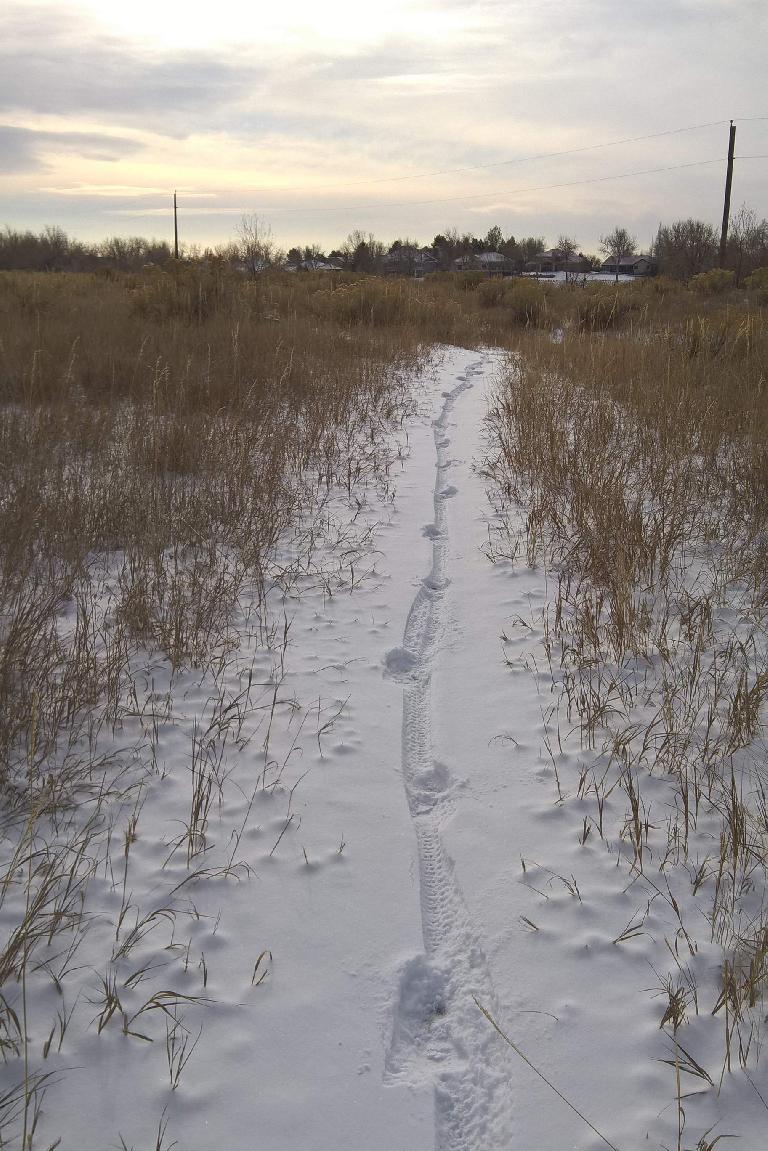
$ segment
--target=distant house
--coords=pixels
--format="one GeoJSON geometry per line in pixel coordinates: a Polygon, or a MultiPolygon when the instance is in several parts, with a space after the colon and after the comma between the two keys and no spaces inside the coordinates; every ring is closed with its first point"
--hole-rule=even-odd
{"type": "Polygon", "coordinates": [[[573,255],[566,259],[566,254],[560,249],[554,248],[541,252],[525,263],[525,271],[534,273],[551,275],[557,272],[577,273],[582,274],[591,271],[591,263],[583,254],[573,255]]]}
{"type": "Polygon", "coordinates": [[[328,260],[322,257],[312,257],[302,261],[300,267],[302,270],[311,271],[318,271],[325,272],[335,270],[334,265],[328,260]]]}
{"type": "Polygon", "coordinates": [[[334,258],[312,257],[298,261],[288,261],[283,266],[284,270],[291,272],[304,271],[329,272],[343,269],[344,265],[343,261],[334,258]]]}
{"type": "Polygon", "coordinates": [[[654,262],[649,256],[641,254],[634,254],[621,257],[618,261],[613,257],[609,257],[601,264],[600,273],[616,274],[638,276],[652,275],[656,269],[654,262]]]}
{"type": "Polygon", "coordinates": [[[471,253],[457,258],[454,262],[454,267],[458,270],[470,270],[483,271],[489,275],[502,275],[511,274],[514,269],[511,260],[503,254],[496,252],[471,253]]]}
{"type": "Polygon", "coordinates": [[[386,274],[416,277],[420,278],[428,274],[439,270],[439,263],[432,249],[428,247],[420,248],[414,245],[408,245],[396,244],[383,258],[383,269],[386,274]]]}

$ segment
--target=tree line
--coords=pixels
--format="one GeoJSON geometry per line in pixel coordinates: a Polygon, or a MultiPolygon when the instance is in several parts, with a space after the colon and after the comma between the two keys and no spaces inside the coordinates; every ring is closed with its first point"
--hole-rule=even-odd
{"type": "Polygon", "coordinates": [[[140,237],[112,237],[91,245],[70,237],[60,226],[48,226],[38,233],[16,230],[6,227],[0,232],[0,270],[70,271],[90,271],[105,266],[128,270],[136,270],[147,264],[162,264],[172,257],[172,249],[167,242],[140,237]]]}
{"type": "MultiPolygon", "coordinates": [[[[376,239],[372,234],[356,230],[351,232],[342,246],[328,253],[329,257],[342,258],[353,270],[370,271],[380,267],[385,256],[427,248],[436,260],[441,270],[450,270],[457,258],[498,251],[513,263],[524,264],[545,250],[545,239],[541,236],[534,236],[517,239],[511,235],[505,238],[501,228],[494,224],[483,238],[451,228],[435,236],[430,244],[423,246],[417,241],[406,236],[398,238],[388,245],[376,239]]],[[[299,250],[294,248],[288,254],[289,260],[299,254],[299,250]]]]}
{"type": "MultiPolygon", "coordinates": [[[[377,272],[392,262],[391,257],[427,252],[440,270],[452,269],[457,259],[496,251],[505,257],[511,268],[521,271],[546,250],[544,236],[506,237],[499,225],[493,225],[483,237],[451,228],[435,235],[430,245],[421,245],[406,235],[386,244],[369,232],[353,230],[341,246],[326,253],[317,243],[293,247],[284,253],[274,242],[269,229],[255,216],[244,216],[233,241],[214,247],[184,246],[184,260],[215,260],[255,274],[267,266],[283,264],[308,267],[329,258],[356,272],[377,272]]],[[[162,265],[173,256],[168,242],[140,237],[112,237],[91,245],[70,237],[58,226],[48,226],[38,233],[4,228],[0,233],[0,270],[89,271],[106,268],[133,272],[149,265],[162,265]]],[[[684,281],[718,266],[719,236],[714,226],[704,221],[690,218],[660,225],[649,253],[659,272],[684,281]]],[[[755,269],[768,266],[768,221],[744,204],[730,221],[725,263],[737,286],[755,269]]],[[[583,255],[576,238],[562,233],[554,246],[566,263],[577,256],[596,269],[606,257],[619,269],[622,259],[638,252],[637,239],[624,227],[616,227],[601,238],[600,254],[583,255]]]]}

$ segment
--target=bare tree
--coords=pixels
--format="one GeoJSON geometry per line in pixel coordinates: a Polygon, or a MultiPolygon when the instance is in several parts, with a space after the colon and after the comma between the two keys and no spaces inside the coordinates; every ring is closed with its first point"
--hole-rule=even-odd
{"type": "Polygon", "coordinates": [[[236,242],[232,241],[216,245],[212,248],[206,248],[203,254],[203,258],[209,261],[225,264],[231,267],[235,267],[240,262],[240,247],[236,242]]]}
{"type": "Polygon", "coordinates": [[[690,218],[659,227],[654,247],[655,254],[661,271],[676,278],[687,281],[693,276],[714,266],[717,257],[718,245],[718,236],[711,224],[690,218]]]}
{"type": "Polygon", "coordinates": [[[385,252],[383,243],[375,238],[372,233],[366,233],[356,228],[349,234],[342,250],[349,265],[353,271],[371,272],[377,269],[385,252]]]}
{"type": "Polygon", "coordinates": [[[567,283],[569,279],[569,270],[568,265],[578,250],[578,241],[567,235],[563,234],[559,236],[556,247],[562,254],[564,267],[567,283]]]}
{"type": "Polygon", "coordinates": [[[523,237],[516,245],[520,267],[524,268],[527,262],[532,261],[545,250],[545,242],[544,237],[523,237]]]}
{"type": "Polygon", "coordinates": [[[61,227],[54,225],[45,226],[44,232],[40,235],[46,252],[46,259],[45,266],[50,269],[57,269],[64,266],[70,242],[68,237],[61,227]]]}
{"type": "Polygon", "coordinates": [[[743,203],[738,212],[732,220],[728,240],[728,264],[735,273],[735,283],[738,288],[743,278],[756,268],[764,260],[768,242],[768,221],[759,219],[755,210],[743,203]]]}
{"type": "Polygon", "coordinates": [[[637,246],[637,240],[625,228],[616,226],[612,232],[601,237],[600,246],[604,254],[613,261],[615,270],[615,280],[617,283],[622,259],[635,253],[637,246]]]}
{"type": "Polygon", "coordinates": [[[255,214],[244,214],[237,229],[239,256],[250,276],[254,277],[281,259],[283,255],[276,247],[272,238],[271,228],[255,214]]]}

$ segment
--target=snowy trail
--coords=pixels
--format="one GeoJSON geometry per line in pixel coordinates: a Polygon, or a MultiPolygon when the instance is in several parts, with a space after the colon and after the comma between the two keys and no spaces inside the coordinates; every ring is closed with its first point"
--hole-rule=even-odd
{"type": "Polygon", "coordinates": [[[510,1134],[511,1112],[508,1057],[475,1004],[475,998],[494,1011],[497,1007],[489,965],[475,931],[451,859],[443,842],[440,829],[451,814],[454,782],[447,767],[435,759],[432,738],[432,676],[439,654],[445,619],[444,595],[449,584],[448,561],[449,530],[448,501],[460,493],[448,482],[451,419],[456,403],[484,368],[483,358],[471,363],[445,398],[439,417],[434,421],[435,457],[434,520],[424,531],[432,541],[432,566],[417,592],[407,618],[402,647],[388,653],[386,663],[391,676],[403,680],[402,775],[417,842],[424,955],[409,961],[402,974],[386,1067],[388,1079],[435,1084],[435,1151],[463,1151],[506,1146],[510,1134]]]}
{"type": "MultiPolygon", "coordinates": [[[[553,575],[493,547],[499,521],[482,469],[488,453],[486,414],[501,354],[444,347],[414,384],[414,409],[383,488],[353,492],[356,530],[367,541],[354,585],[319,580],[312,573],[270,602],[286,641],[268,649],[244,613],[238,647],[216,674],[185,671],[167,682],[168,715],[152,734],[146,795],[125,867],[118,875],[103,867],[91,883],[91,929],[62,995],[49,982],[28,1013],[32,1054],[49,1049],[51,1023],[66,1006],[68,1029],[40,1065],[53,1073],[40,1123],[40,1147],[158,1147],[158,1125],[169,1124],[162,1146],[195,1151],[362,1151],[604,1151],[605,1143],[510,1051],[476,1006],[487,1007],[517,1046],[622,1151],[654,1151],[676,1145],[675,1072],[661,1018],[660,980],[673,976],[679,925],[672,907],[621,864],[621,827],[627,809],[617,790],[605,801],[610,843],[596,832],[594,800],[580,783],[601,765],[601,751],[583,747],[547,666],[553,575]],[[208,844],[193,873],[174,845],[190,801],[191,764],[214,701],[239,700],[252,680],[262,686],[242,712],[242,739],[218,738],[225,787],[208,820],[208,844]],[[182,1069],[150,995],[162,991],[179,995],[179,1032],[200,1040],[182,1069]],[[99,1031],[106,976],[118,990],[122,1009],[99,1031]],[[141,1020],[152,1041],[123,1032],[124,1011],[141,1020]],[[278,778],[253,791],[269,760],[278,778]],[[238,868],[228,866],[235,835],[238,868]]],[[[714,1124],[748,1151],[764,1146],[764,1106],[749,1081],[734,1072],[717,1091],[694,1091],[686,1101],[686,1148],[714,1124]]],[[[648,773],[642,783],[651,826],[667,845],[668,781],[648,773]]],[[[696,1052],[706,1055],[711,1003],[689,1022],[696,1052]]],[[[717,972],[718,952],[704,948],[690,959],[701,982],[717,972]]],[[[126,717],[122,740],[148,741],[141,719],[126,717]]],[[[512,543],[525,535],[525,510],[510,508],[512,543]]],[[[146,685],[150,702],[164,698],[155,665],[146,685]]],[[[339,523],[347,531],[348,494],[339,494],[339,523]]],[[[723,1063],[713,1056],[707,1064],[716,1083],[723,1063]]],[[[684,874],[676,889],[682,900],[692,880],[684,874]]],[[[332,540],[321,559],[336,559],[332,540]]]]}

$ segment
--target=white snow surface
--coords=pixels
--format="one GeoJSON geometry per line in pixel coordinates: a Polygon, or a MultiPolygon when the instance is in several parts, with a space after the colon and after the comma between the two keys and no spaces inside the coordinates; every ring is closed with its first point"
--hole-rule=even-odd
{"type": "MultiPolygon", "coordinates": [[[[654,902],[639,936],[614,944],[649,894],[597,836],[578,842],[585,811],[574,796],[582,751],[563,723],[560,769],[570,800],[559,804],[547,744],[557,723],[538,614],[549,596],[546,572],[488,558],[483,550],[492,513],[480,471],[487,393],[499,364],[496,353],[447,349],[416,385],[423,397],[396,474],[394,500],[365,495],[367,523],[376,523],[375,552],[355,589],[335,592],[311,579],[271,607],[289,625],[284,677],[270,735],[271,785],[253,788],[264,766],[265,709],[244,716],[245,738],[224,748],[229,779],[211,820],[208,849],[193,864],[212,872],[173,890],[189,875],[184,850],[168,860],[188,791],[193,723],[210,708],[213,684],[190,674],[173,682],[173,722],[158,723],[155,776],[145,791],[125,882],[102,873],[92,882],[93,940],[114,932],[116,911],[127,890],[134,919],[172,906],[174,927],[163,916],[117,967],[133,1012],[163,986],[209,1002],[184,1006],[184,1026],[198,1043],[172,1089],[161,1012],[145,1012],[134,1024],[154,1042],[124,1034],[116,1018],[97,1034],[98,978],[83,952],[76,1016],[51,1067],[61,1073],[44,1100],[40,1147],[61,1136],[63,1148],[154,1147],[161,1115],[167,1116],[166,1147],[274,1151],[596,1151],[610,1144],[623,1151],[676,1146],[677,1114],[669,1044],[660,1024],[659,975],[672,967],[664,936],[674,930],[670,908],[654,902]],[[599,1137],[498,1035],[477,1004],[603,1135],[599,1137]],[[165,966],[125,988],[129,976],[154,964],[165,966]],[[239,869],[216,874],[230,854],[239,869]]],[[[718,1132],[739,1135],[741,1151],[762,1146],[765,1110],[741,1075],[686,1102],[686,1147],[718,1120],[718,1132]]],[[[250,669],[267,684],[274,680],[273,658],[244,637],[221,674],[234,697],[250,669]]],[[[51,987],[32,1003],[29,1027],[42,1043],[57,994],[51,987]]],[[[168,686],[160,667],[153,690],[159,700],[168,686]]],[[[664,780],[650,781],[662,807],[664,780]]]]}

